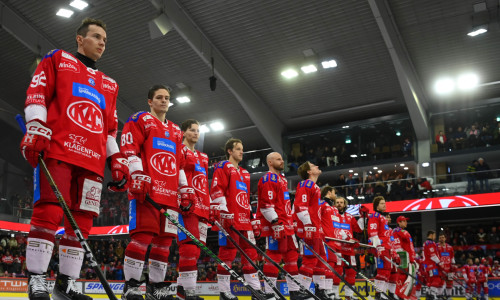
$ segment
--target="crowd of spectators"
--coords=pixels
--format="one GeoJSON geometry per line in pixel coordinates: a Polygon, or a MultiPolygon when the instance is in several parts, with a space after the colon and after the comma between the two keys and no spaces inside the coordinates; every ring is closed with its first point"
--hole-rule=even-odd
{"type": "Polygon", "coordinates": [[[440,131],[435,135],[435,143],[437,144],[439,152],[443,152],[480,147],[487,147],[500,144],[500,122],[494,121],[495,122],[475,122],[469,126],[456,126],[458,127],[449,126],[446,132],[440,131]]]}

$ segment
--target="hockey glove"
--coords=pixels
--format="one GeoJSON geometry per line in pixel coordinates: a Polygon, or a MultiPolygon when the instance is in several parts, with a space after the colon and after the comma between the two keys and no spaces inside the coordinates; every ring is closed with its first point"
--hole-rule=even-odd
{"type": "Polygon", "coordinates": [[[151,177],[142,173],[142,172],[139,171],[134,173],[131,176],[131,183],[129,188],[129,192],[133,195],[134,199],[135,199],[140,203],[144,202],[146,194],[150,193],[151,189],[151,177]]]}
{"type": "Polygon", "coordinates": [[[196,198],[195,194],[194,189],[189,187],[190,186],[184,186],[179,188],[179,192],[181,197],[180,208],[182,214],[186,214],[195,210],[195,202],[196,198]]]}
{"type": "Polygon", "coordinates": [[[43,151],[48,150],[50,146],[50,141],[52,133],[50,129],[46,127],[46,123],[38,119],[34,119],[26,124],[26,128],[27,130],[24,136],[20,145],[20,149],[24,158],[28,161],[28,162],[34,169],[38,164],[38,158],[43,151]]]}
{"type": "Polygon", "coordinates": [[[116,153],[109,157],[109,167],[111,171],[112,178],[112,182],[108,183],[108,189],[114,192],[121,192],[126,191],[128,187],[129,169],[129,164],[128,159],[124,157],[121,153],[116,153]]]}
{"type": "Polygon", "coordinates": [[[359,210],[360,214],[360,215],[362,218],[366,218],[368,217],[369,209],[365,206],[361,205],[359,210]]]}
{"type": "Polygon", "coordinates": [[[316,236],[316,231],[317,231],[316,227],[312,226],[312,224],[309,224],[304,226],[304,242],[311,246],[314,245],[314,239],[316,236]]]}
{"type": "Polygon", "coordinates": [[[220,212],[220,221],[219,223],[225,228],[223,229],[229,230],[234,223],[234,214],[224,213],[226,212],[220,212]]]}
{"type": "Polygon", "coordinates": [[[218,205],[212,205],[210,206],[209,217],[209,223],[214,224],[216,220],[219,221],[220,219],[220,210],[218,205]]]}
{"type": "Polygon", "coordinates": [[[276,240],[279,240],[284,238],[285,236],[285,229],[284,225],[282,221],[279,221],[272,225],[273,234],[273,238],[276,240]]]}
{"type": "Polygon", "coordinates": [[[255,219],[251,221],[252,228],[254,235],[255,238],[259,238],[261,235],[261,224],[260,220],[256,219],[255,219]]]}

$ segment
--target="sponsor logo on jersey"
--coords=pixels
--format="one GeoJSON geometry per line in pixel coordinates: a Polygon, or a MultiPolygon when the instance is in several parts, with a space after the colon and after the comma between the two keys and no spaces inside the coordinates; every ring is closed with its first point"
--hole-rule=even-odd
{"type": "Polygon", "coordinates": [[[239,190],[243,190],[241,191],[247,192],[247,186],[244,182],[238,181],[236,181],[236,188],[239,190]]]}
{"type": "Polygon", "coordinates": [[[208,194],[207,193],[208,182],[206,176],[203,174],[198,174],[192,178],[192,184],[194,189],[204,195],[208,194]]]}
{"type": "Polygon", "coordinates": [[[245,190],[245,192],[241,192],[237,194],[236,199],[236,203],[237,201],[238,205],[245,209],[249,209],[250,208],[248,200],[248,196],[246,192],[245,190]]]}
{"type": "Polygon", "coordinates": [[[286,201],[285,206],[285,211],[288,216],[291,216],[293,213],[293,211],[291,207],[290,201],[286,201]]]}
{"type": "Polygon", "coordinates": [[[113,79],[105,75],[102,75],[102,80],[104,81],[108,81],[113,84],[116,84],[116,81],[113,79]]]}
{"type": "Polygon", "coordinates": [[[204,174],[206,177],[206,172],[204,168],[200,166],[199,161],[196,165],[195,163],[195,171],[200,172],[204,174]]]}
{"type": "Polygon", "coordinates": [[[111,78],[104,75],[102,77],[102,85],[101,83],[102,89],[107,90],[113,93],[116,92],[117,88],[117,86],[116,81],[111,78]]]}
{"type": "Polygon", "coordinates": [[[143,116],[142,119],[145,123],[146,121],[150,120],[155,120],[152,118],[154,117],[148,114],[147,114],[143,116]]]}
{"type": "Polygon", "coordinates": [[[79,66],[71,63],[69,62],[61,61],[58,66],[59,71],[60,70],[64,70],[71,71],[77,73],[79,73],[79,66]]]}
{"type": "Polygon", "coordinates": [[[173,176],[177,174],[177,167],[176,160],[175,156],[170,153],[166,152],[159,152],[161,153],[157,153],[151,157],[150,162],[151,166],[158,172],[161,174],[168,176],[173,176]]]}
{"type": "Polygon", "coordinates": [[[160,138],[156,137],[154,137],[153,140],[153,147],[154,149],[158,149],[170,152],[174,154],[176,154],[176,145],[174,142],[167,139],[160,138]]]}
{"type": "Polygon", "coordinates": [[[441,256],[450,256],[450,253],[448,252],[441,252],[441,256]]]}
{"type": "Polygon", "coordinates": [[[93,69],[89,67],[87,67],[87,70],[90,74],[95,75],[96,75],[96,70],[93,69]]]}
{"type": "Polygon", "coordinates": [[[45,100],[45,96],[46,95],[37,93],[35,94],[28,94],[27,97],[26,101],[26,105],[35,104],[46,106],[45,100]]]}
{"type": "Polygon", "coordinates": [[[86,101],[80,101],[71,104],[67,109],[67,114],[72,121],[80,127],[93,133],[103,133],[103,119],[102,112],[94,103],[86,101]]]}
{"type": "Polygon", "coordinates": [[[64,51],[62,51],[61,54],[63,58],[73,61],[74,63],[78,63],[77,59],[70,54],[64,51]]]}
{"type": "Polygon", "coordinates": [[[154,184],[161,187],[165,187],[166,186],[166,182],[161,180],[154,180],[154,184]]]}
{"type": "Polygon", "coordinates": [[[69,137],[73,142],[74,143],[82,145],[87,141],[87,138],[86,138],[82,136],[78,136],[74,134],[69,134],[69,137]]]}
{"type": "Polygon", "coordinates": [[[285,191],[284,194],[284,200],[290,200],[289,192],[287,191],[285,191]]]}
{"type": "Polygon", "coordinates": [[[88,81],[90,85],[95,86],[95,80],[93,78],[89,78],[88,81]]]}
{"type": "Polygon", "coordinates": [[[166,138],[170,137],[170,135],[169,131],[165,131],[165,137],[168,137],[166,138]]]}
{"type": "Polygon", "coordinates": [[[334,228],[341,229],[350,230],[350,224],[335,222],[333,222],[333,224],[334,228]]]}
{"type": "Polygon", "coordinates": [[[100,108],[104,110],[106,108],[106,104],[104,95],[100,94],[97,90],[90,86],[74,82],[73,84],[73,88],[72,92],[73,96],[85,98],[92,101],[97,104],[100,108]]]}

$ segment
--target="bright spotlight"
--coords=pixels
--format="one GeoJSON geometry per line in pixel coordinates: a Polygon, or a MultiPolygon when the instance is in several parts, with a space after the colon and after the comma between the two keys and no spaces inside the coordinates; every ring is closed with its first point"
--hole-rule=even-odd
{"type": "Polygon", "coordinates": [[[468,33],[466,34],[469,36],[474,37],[478,35],[486,33],[488,31],[486,27],[478,27],[476,28],[475,28],[471,31],[468,33]]]}
{"type": "Polygon", "coordinates": [[[308,65],[301,67],[301,69],[305,74],[312,73],[317,71],[317,67],[315,65],[311,64],[309,65],[308,65]]]}
{"type": "Polygon", "coordinates": [[[441,94],[446,94],[450,93],[454,90],[455,86],[455,85],[454,81],[450,78],[442,78],[437,81],[434,87],[435,87],[435,89],[436,93],[441,94]]]}
{"type": "Polygon", "coordinates": [[[215,131],[222,131],[224,129],[224,125],[220,122],[214,122],[210,124],[211,129],[215,131]]]}
{"type": "Polygon", "coordinates": [[[199,128],[200,133],[203,133],[210,132],[210,130],[206,124],[202,124],[199,128]]]}
{"type": "Polygon", "coordinates": [[[70,18],[73,14],[74,12],[71,10],[66,9],[62,8],[55,14],[58,16],[64,17],[66,18],[70,18]]]}
{"type": "Polygon", "coordinates": [[[288,69],[284,71],[280,74],[284,77],[288,79],[290,79],[298,76],[298,72],[293,69],[288,69]]]}
{"type": "Polygon", "coordinates": [[[468,74],[464,74],[459,76],[457,80],[458,85],[458,89],[466,91],[469,90],[473,89],[477,87],[479,82],[478,76],[475,74],[470,73],[468,74]]]}
{"type": "Polygon", "coordinates": [[[329,60],[327,61],[322,61],[321,63],[324,69],[337,67],[337,62],[334,60],[329,60]]]}

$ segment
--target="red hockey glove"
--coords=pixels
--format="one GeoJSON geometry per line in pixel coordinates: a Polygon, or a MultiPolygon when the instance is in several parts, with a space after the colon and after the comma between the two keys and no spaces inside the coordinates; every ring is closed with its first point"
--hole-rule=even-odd
{"type": "Polygon", "coordinates": [[[212,205],[210,206],[209,217],[209,223],[214,224],[215,222],[220,220],[220,213],[219,206],[217,205],[212,205]]]}
{"type": "Polygon", "coordinates": [[[251,221],[252,228],[254,235],[255,238],[259,238],[261,235],[261,224],[260,220],[256,219],[255,219],[251,221]]]}
{"type": "Polygon", "coordinates": [[[401,260],[399,255],[397,254],[393,256],[393,260],[395,264],[396,263],[398,265],[402,264],[401,263],[401,260]]]}
{"type": "Polygon", "coordinates": [[[114,153],[109,159],[109,163],[110,163],[109,167],[111,171],[112,178],[112,182],[108,183],[108,189],[114,192],[121,192],[126,191],[128,187],[129,175],[129,164],[128,159],[124,157],[121,153],[114,153]]]}
{"type": "Polygon", "coordinates": [[[181,197],[181,200],[179,208],[180,208],[182,214],[186,214],[195,210],[195,202],[196,198],[194,189],[187,186],[184,186],[178,189],[181,197]]]}
{"type": "Polygon", "coordinates": [[[137,171],[131,175],[131,182],[130,184],[129,191],[138,202],[140,203],[144,202],[146,194],[150,193],[151,187],[151,177],[142,173],[143,172],[137,171]]]}
{"type": "Polygon", "coordinates": [[[49,128],[46,127],[46,123],[38,119],[34,119],[26,124],[26,128],[27,130],[24,136],[20,145],[20,149],[24,158],[27,160],[30,165],[34,168],[38,165],[38,158],[40,154],[44,151],[49,149],[52,132],[49,128]]]}
{"type": "Polygon", "coordinates": [[[281,221],[279,221],[272,226],[273,233],[273,237],[275,240],[279,240],[284,238],[285,236],[285,227],[281,221]]]}
{"type": "Polygon", "coordinates": [[[317,231],[316,227],[315,227],[310,224],[304,226],[304,242],[311,246],[314,244],[314,239],[316,236],[316,231],[317,231]]]}
{"type": "Polygon", "coordinates": [[[360,216],[364,218],[368,217],[369,211],[369,209],[365,206],[361,205],[359,210],[360,216]]]}
{"type": "Polygon", "coordinates": [[[355,248],[359,248],[360,246],[359,241],[355,239],[350,239],[350,241],[354,243],[351,245],[355,248]]]}
{"type": "Polygon", "coordinates": [[[219,223],[225,228],[223,229],[229,230],[230,228],[234,223],[234,214],[224,213],[225,212],[220,212],[220,221],[219,223]]]}

